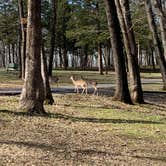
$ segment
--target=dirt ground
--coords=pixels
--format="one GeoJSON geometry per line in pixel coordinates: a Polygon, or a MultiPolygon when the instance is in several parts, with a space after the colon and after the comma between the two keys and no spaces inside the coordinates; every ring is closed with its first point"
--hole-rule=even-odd
{"type": "Polygon", "coordinates": [[[0,97],[0,165],[5,166],[24,166],[80,166],[126,166],[130,165],[135,166],[147,166],[151,165],[156,166],[166,166],[166,132],[164,127],[166,127],[166,93],[144,93],[147,104],[143,105],[131,106],[111,101],[111,96],[113,91],[102,89],[102,96],[82,95],[73,94],[59,95],[54,95],[55,103],[53,106],[44,106],[49,112],[49,117],[35,116],[27,116],[26,113],[20,111],[17,107],[19,96],[13,97],[0,97]],[[146,130],[151,133],[148,135],[145,134],[146,130]],[[155,120],[147,119],[152,116],[155,120]],[[108,112],[113,109],[113,114],[108,112]],[[122,130],[128,128],[127,132],[122,130]],[[9,105],[6,109],[5,105],[9,105]]]}

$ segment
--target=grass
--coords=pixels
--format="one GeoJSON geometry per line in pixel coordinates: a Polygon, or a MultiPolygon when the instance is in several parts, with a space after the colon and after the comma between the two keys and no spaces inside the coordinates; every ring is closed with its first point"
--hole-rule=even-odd
{"type": "MultiPolygon", "coordinates": [[[[109,88],[101,88],[99,96],[75,94],[73,93],[67,94],[54,94],[55,103],[51,106],[45,104],[45,108],[48,113],[48,117],[40,116],[29,116],[23,111],[19,109],[19,96],[0,96],[0,165],[47,165],[72,166],[81,165],[85,166],[112,165],[157,165],[164,166],[166,163],[166,112],[166,94],[152,91],[161,91],[162,84],[154,82],[143,84],[143,89],[151,92],[144,92],[146,104],[138,105],[128,105],[123,103],[112,101],[112,95],[113,89],[109,88]]],[[[58,71],[53,71],[53,75],[60,76],[60,86],[65,85],[71,85],[71,80],[68,78],[73,74],[77,79],[81,76],[88,80],[97,80],[100,84],[115,83],[115,73],[110,71],[108,75],[100,75],[94,71],[58,71]]],[[[18,73],[14,71],[8,73],[4,70],[0,70],[0,88],[14,88],[22,86],[22,82],[18,77],[18,73]]],[[[141,73],[142,79],[152,79],[161,78],[160,73],[141,73]]],[[[54,83],[52,86],[56,86],[54,83]]]]}
{"type": "MultiPolygon", "coordinates": [[[[73,85],[70,79],[71,74],[72,75],[76,77],[76,79],[78,79],[82,77],[87,80],[95,80],[100,84],[114,84],[115,82],[115,73],[112,71],[109,72],[108,75],[99,75],[97,71],[70,71],[58,70],[54,70],[53,72],[53,76],[55,75],[59,77],[60,78],[59,82],[59,86],[73,85]]],[[[21,88],[23,83],[23,81],[18,77],[19,75],[20,74],[16,71],[11,71],[7,73],[6,70],[2,69],[0,69],[0,88],[21,88]]],[[[156,82],[156,79],[161,79],[161,74],[159,73],[141,73],[141,77],[142,79],[155,80],[153,81],[148,83],[144,83],[142,84],[143,90],[154,91],[163,91],[162,88],[162,83],[160,83],[156,82]]],[[[52,87],[56,87],[57,86],[56,83],[52,83],[51,85],[52,87]]]]}
{"type": "Polygon", "coordinates": [[[53,106],[45,105],[45,109],[50,114],[46,117],[40,116],[29,116],[24,112],[18,108],[19,96],[0,96],[0,122],[1,126],[0,135],[0,165],[72,165],[125,165],[157,165],[164,166],[166,162],[166,152],[164,147],[166,147],[166,105],[165,100],[158,102],[156,100],[157,107],[149,98],[145,98],[149,104],[139,105],[129,105],[116,102],[111,100],[112,97],[75,94],[55,94],[54,96],[55,102],[53,106]]]}

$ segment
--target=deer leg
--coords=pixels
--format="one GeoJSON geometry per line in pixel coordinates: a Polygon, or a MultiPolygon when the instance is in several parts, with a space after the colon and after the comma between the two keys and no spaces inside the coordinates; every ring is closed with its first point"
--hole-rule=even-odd
{"type": "Polygon", "coordinates": [[[94,89],[93,95],[96,95],[94,94],[98,95],[97,88],[95,86],[94,89]]]}
{"type": "Polygon", "coordinates": [[[79,93],[79,88],[77,86],[77,93],[79,93]]]}
{"type": "Polygon", "coordinates": [[[87,93],[87,86],[86,88],[86,95],[87,93]]]}
{"type": "Polygon", "coordinates": [[[84,93],[85,89],[83,86],[82,95],[84,93]]]}

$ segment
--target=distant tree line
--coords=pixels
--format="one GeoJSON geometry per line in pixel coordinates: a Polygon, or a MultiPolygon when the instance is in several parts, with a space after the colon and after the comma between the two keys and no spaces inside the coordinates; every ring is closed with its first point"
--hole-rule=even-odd
{"type": "MultiPolygon", "coordinates": [[[[52,68],[73,68],[90,69],[99,67],[100,71],[103,67],[107,70],[113,67],[113,58],[112,51],[109,39],[110,38],[108,29],[106,16],[103,1],[101,0],[84,0],[80,1],[74,0],[70,1],[64,0],[58,0],[54,1],[46,0],[42,0],[42,33],[44,46],[47,59],[49,66],[49,73],[51,73],[52,68]]],[[[27,18],[27,5],[26,1],[16,0],[2,0],[0,3],[0,16],[1,20],[0,25],[0,66],[5,67],[8,63],[25,63],[21,60],[20,55],[23,50],[25,54],[25,48],[21,51],[21,38],[22,40],[22,45],[26,40],[26,23],[21,27],[21,18],[27,18]]],[[[154,49],[154,45],[152,42],[152,34],[149,28],[145,10],[145,8],[140,1],[131,0],[130,3],[130,9],[133,24],[133,28],[135,33],[136,43],[139,47],[139,53],[138,58],[140,66],[151,66],[154,70],[158,63],[156,60],[156,55],[154,49]]],[[[157,27],[160,27],[160,17],[163,23],[162,14],[165,8],[165,3],[163,0],[162,4],[162,8],[158,5],[153,5],[153,10],[156,16],[154,19],[156,20],[157,27]]],[[[164,33],[160,38],[164,41],[164,33]]],[[[163,31],[158,30],[162,33],[163,31]]]]}

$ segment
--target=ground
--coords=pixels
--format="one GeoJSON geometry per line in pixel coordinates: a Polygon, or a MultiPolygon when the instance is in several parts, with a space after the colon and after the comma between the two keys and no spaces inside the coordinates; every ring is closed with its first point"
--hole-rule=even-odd
{"type": "Polygon", "coordinates": [[[99,96],[95,96],[91,94],[86,95],[72,93],[58,94],[54,94],[55,103],[51,106],[45,104],[45,109],[48,113],[48,116],[30,116],[18,107],[19,96],[0,96],[0,165],[5,166],[7,165],[20,166],[24,165],[47,166],[55,165],[60,166],[75,166],[79,165],[84,166],[126,165],[143,166],[147,165],[166,166],[166,93],[162,91],[158,92],[156,87],[155,91],[149,91],[150,85],[144,93],[146,104],[138,105],[129,105],[118,102],[111,101],[114,89],[110,88],[103,88],[99,89],[99,96]]]}
{"type": "Polygon", "coordinates": [[[145,100],[150,104],[130,106],[111,101],[111,97],[75,94],[55,95],[54,97],[56,103],[52,106],[45,106],[45,108],[49,113],[48,117],[33,116],[29,116],[22,112],[17,107],[19,96],[11,97],[0,97],[0,121],[1,125],[0,136],[0,159],[1,157],[0,165],[60,165],[58,166],[69,165],[73,166],[78,165],[130,165],[157,165],[164,166],[166,163],[166,115],[166,102],[163,100],[158,101],[158,105],[154,105],[149,99],[145,100]]]}

